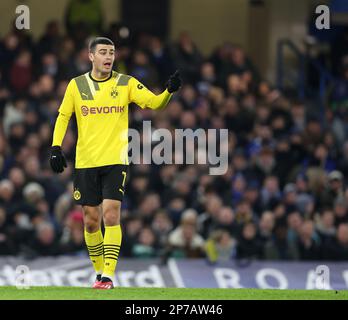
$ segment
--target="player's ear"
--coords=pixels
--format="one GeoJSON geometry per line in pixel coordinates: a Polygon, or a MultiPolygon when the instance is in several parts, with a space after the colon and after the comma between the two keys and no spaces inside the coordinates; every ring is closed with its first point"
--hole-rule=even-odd
{"type": "Polygon", "coordinates": [[[94,53],[90,51],[89,54],[89,58],[92,63],[94,60],[94,53]]]}

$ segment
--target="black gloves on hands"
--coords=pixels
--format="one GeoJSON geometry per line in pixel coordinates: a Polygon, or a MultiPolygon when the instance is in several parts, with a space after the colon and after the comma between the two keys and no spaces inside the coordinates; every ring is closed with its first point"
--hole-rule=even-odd
{"type": "Polygon", "coordinates": [[[182,81],[181,80],[180,75],[178,70],[176,70],[176,72],[172,75],[170,77],[166,85],[167,89],[169,93],[172,93],[179,90],[182,81]]]}
{"type": "Polygon", "coordinates": [[[60,173],[64,171],[64,166],[66,169],[67,165],[66,160],[64,155],[62,151],[60,146],[52,146],[51,148],[50,159],[50,163],[52,170],[56,173],[60,173]]]}

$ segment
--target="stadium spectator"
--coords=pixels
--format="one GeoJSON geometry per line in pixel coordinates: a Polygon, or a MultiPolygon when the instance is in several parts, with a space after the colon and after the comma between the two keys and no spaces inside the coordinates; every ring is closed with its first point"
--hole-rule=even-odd
{"type": "Polygon", "coordinates": [[[151,63],[152,62],[156,68],[159,79],[159,83],[163,83],[167,80],[170,75],[174,70],[173,62],[170,53],[169,49],[158,36],[151,36],[148,49],[150,54],[151,63]]]}
{"type": "Polygon", "coordinates": [[[235,213],[231,207],[227,206],[222,206],[224,207],[221,207],[217,215],[214,226],[213,227],[214,230],[224,230],[228,232],[231,236],[236,237],[240,231],[238,226],[235,220],[235,213]]]}
{"type": "Polygon", "coordinates": [[[159,76],[154,66],[150,63],[148,55],[143,51],[141,50],[136,50],[133,55],[132,62],[130,66],[129,74],[133,76],[146,85],[146,86],[151,87],[155,87],[158,85],[159,81],[158,82],[159,76]]]}
{"type": "Polygon", "coordinates": [[[339,224],[348,222],[347,207],[347,203],[345,199],[344,198],[340,198],[336,200],[334,204],[333,209],[335,216],[335,225],[338,226],[339,224]]]}
{"type": "Polygon", "coordinates": [[[279,187],[279,181],[277,177],[273,175],[270,175],[264,179],[264,184],[260,194],[262,206],[263,206],[264,210],[271,209],[272,209],[277,202],[281,200],[281,195],[279,187]]]}
{"type": "Polygon", "coordinates": [[[149,227],[146,227],[141,229],[137,238],[137,240],[132,249],[132,256],[138,258],[153,258],[159,255],[160,253],[158,250],[157,245],[157,241],[156,236],[153,230],[149,227]]]}
{"type": "Polygon", "coordinates": [[[222,207],[222,202],[220,198],[215,194],[210,195],[206,196],[205,203],[205,211],[200,214],[198,218],[198,226],[200,234],[202,234],[204,238],[207,238],[212,230],[213,226],[216,222],[220,211],[222,207]]]}
{"type": "Polygon", "coordinates": [[[283,197],[282,202],[283,202],[285,206],[286,212],[292,212],[296,210],[297,208],[296,204],[297,196],[297,190],[295,184],[291,183],[288,183],[284,188],[283,193],[283,197]]]}
{"type": "Polygon", "coordinates": [[[140,202],[138,210],[139,211],[139,215],[145,223],[149,224],[152,222],[155,212],[161,207],[160,198],[158,194],[154,193],[146,193],[144,197],[140,202]]]}
{"type": "Polygon", "coordinates": [[[189,83],[196,83],[199,78],[199,74],[200,66],[202,62],[202,55],[197,47],[194,43],[191,37],[188,32],[182,32],[179,36],[177,43],[173,46],[172,51],[172,56],[175,64],[182,72],[182,76],[184,80],[189,83]]]}
{"type": "Polygon", "coordinates": [[[169,216],[165,210],[160,210],[158,211],[157,211],[154,217],[152,222],[151,227],[155,234],[158,240],[159,246],[162,248],[166,247],[165,246],[167,241],[167,237],[169,233],[173,228],[173,224],[169,216]]]}
{"type": "Polygon", "coordinates": [[[13,182],[7,179],[4,179],[0,181],[0,205],[7,211],[11,210],[12,206],[13,208],[13,202],[12,202],[14,195],[14,191],[15,193],[13,182]]]}
{"type": "Polygon", "coordinates": [[[80,210],[75,210],[70,212],[66,219],[64,223],[64,228],[63,228],[59,243],[60,248],[60,252],[64,252],[66,254],[83,254],[85,250],[84,234],[83,215],[80,210]]]}
{"type": "Polygon", "coordinates": [[[198,258],[204,256],[204,239],[198,234],[197,229],[197,213],[194,211],[189,209],[184,212],[182,216],[180,225],[175,229],[169,233],[168,238],[168,243],[165,255],[167,256],[179,258],[198,258]]]}
{"type": "Polygon", "coordinates": [[[0,256],[3,255],[14,255],[16,252],[15,245],[13,242],[14,240],[10,230],[8,220],[7,218],[5,209],[2,207],[0,207],[0,256]]]}
{"type": "Polygon", "coordinates": [[[280,255],[279,252],[284,248],[281,248],[281,239],[278,237],[280,225],[276,225],[276,219],[275,214],[271,211],[264,211],[260,219],[258,227],[258,237],[262,245],[263,250],[262,255],[262,259],[273,260],[280,259],[280,255]]]}
{"type": "Polygon", "coordinates": [[[259,236],[262,241],[265,242],[272,240],[274,227],[275,227],[275,218],[273,212],[269,211],[266,211],[262,213],[259,223],[259,236]]]}
{"type": "Polygon", "coordinates": [[[332,171],[328,176],[328,184],[326,188],[322,194],[320,198],[321,200],[321,206],[324,207],[331,207],[335,204],[334,203],[338,198],[343,197],[343,176],[341,172],[339,171],[332,171]]]}
{"type": "Polygon", "coordinates": [[[232,238],[230,234],[226,230],[218,229],[213,231],[208,239],[205,244],[205,248],[206,256],[209,262],[212,263],[231,260],[231,259],[235,258],[236,252],[236,243],[237,243],[236,239],[232,238]]]}
{"type": "Polygon", "coordinates": [[[295,247],[299,237],[301,227],[303,223],[303,218],[299,212],[295,211],[290,213],[287,216],[287,226],[288,224],[287,237],[288,245],[293,248],[295,247]]]}
{"type": "Polygon", "coordinates": [[[123,220],[123,228],[122,226],[123,234],[123,245],[121,250],[120,253],[121,254],[126,257],[131,257],[133,253],[133,248],[137,240],[139,234],[144,225],[142,219],[137,216],[131,216],[124,219],[123,220]]]}
{"type": "Polygon", "coordinates": [[[262,245],[257,236],[257,230],[256,226],[253,222],[249,222],[244,225],[240,238],[238,240],[236,257],[239,259],[261,259],[263,255],[262,249],[263,251],[262,245]]]}
{"type": "Polygon", "coordinates": [[[326,209],[321,212],[320,216],[317,217],[315,227],[318,234],[321,240],[321,243],[324,243],[334,237],[335,237],[336,233],[336,228],[334,224],[335,220],[334,212],[330,209],[326,209]]]}
{"type": "Polygon", "coordinates": [[[59,52],[59,48],[61,44],[62,39],[59,22],[55,20],[54,20],[47,22],[45,29],[42,36],[39,40],[37,44],[37,51],[41,54],[48,54],[52,53],[51,55],[51,59],[55,59],[56,57],[55,55],[59,52]]]}
{"type": "Polygon", "coordinates": [[[312,220],[307,220],[300,226],[299,235],[297,241],[293,248],[293,258],[299,260],[318,260],[321,258],[320,247],[320,239],[316,233],[315,234],[314,224],[312,220]]]}
{"type": "Polygon", "coordinates": [[[30,257],[47,256],[55,256],[60,254],[61,252],[58,240],[58,236],[52,224],[48,222],[42,222],[35,226],[34,233],[35,235],[29,243],[25,244],[22,248],[24,254],[30,257]]]}
{"type": "Polygon", "coordinates": [[[348,224],[344,223],[343,223],[338,226],[336,237],[326,242],[324,248],[323,247],[324,255],[324,259],[329,260],[340,261],[345,260],[345,262],[348,258],[348,224]]]}
{"type": "Polygon", "coordinates": [[[33,77],[32,73],[33,71],[31,60],[32,56],[31,52],[27,50],[23,50],[23,51],[19,53],[11,67],[9,71],[9,76],[10,86],[16,94],[23,94],[31,82],[33,77]]]}

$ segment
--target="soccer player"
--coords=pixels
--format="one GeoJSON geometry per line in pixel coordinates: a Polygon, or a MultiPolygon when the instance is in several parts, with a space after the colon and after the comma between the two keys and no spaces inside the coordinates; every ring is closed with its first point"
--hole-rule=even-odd
{"type": "Polygon", "coordinates": [[[96,280],[92,288],[105,289],[113,288],[113,281],[121,245],[122,235],[120,224],[120,209],[125,190],[125,185],[128,169],[128,153],[123,151],[128,149],[128,135],[123,134],[128,131],[128,104],[134,102],[142,108],[161,109],[167,105],[173,93],[181,87],[181,81],[178,71],[171,76],[166,84],[166,88],[160,95],[155,95],[136,79],[128,75],[121,74],[112,70],[115,57],[115,45],[109,38],[97,37],[89,43],[89,57],[92,63],[92,70],[71,80],[67,87],[54,128],[53,139],[50,155],[50,164],[53,171],[60,174],[67,165],[61,147],[71,115],[75,113],[77,122],[78,134],[74,175],[74,188],[73,197],[76,203],[82,206],[84,214],[84,231],[86,246],[96,274],[96,280]],[[104,236],[101,231],[101,219],[103,219],[105,229],[104,236]]]}

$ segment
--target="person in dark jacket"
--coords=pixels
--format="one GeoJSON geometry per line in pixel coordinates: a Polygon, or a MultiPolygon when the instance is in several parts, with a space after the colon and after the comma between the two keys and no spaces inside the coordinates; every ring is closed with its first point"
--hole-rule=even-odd
{"type": "Polygon", "coordinates": [[[343,223],[338,226],[336,237],[326,242],[324,246],[324,259],[327,260],[340,261],[344,261],[348,260],[348,223],[343,223]]]}
{"type": "Polygon", "coordinates": [[[260,241],[258,240],[257,236],[256,227],[254,223],[250,222],[244,225],[241,236],[238,242],[237,249],[237,258],[239,259],[248,258],[253,259],[257,259],[261,258],[262,254],[262,245],[260,241]]]}

